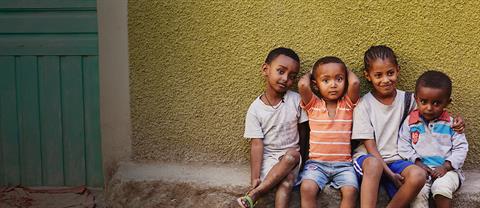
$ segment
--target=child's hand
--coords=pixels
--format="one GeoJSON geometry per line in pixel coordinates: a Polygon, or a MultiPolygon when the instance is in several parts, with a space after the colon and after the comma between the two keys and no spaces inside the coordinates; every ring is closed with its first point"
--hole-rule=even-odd
{"type": "Polygon", "coordinates": [[[420,161],[422,160],[418,159],[415,161],[415,165],[419,166],[420,167],[426,171],[427,173],[427,179],[430,175],[431,177],[433,173],[433,170],[427,166],[422,162],[420,161]]]}
{"type": "Polygon", "coordinates": [[[464,132],[465,126],[465,124],[463,118],[457,115],[454,119],[454,121],[452,127],[454,131],[460,134],[464,132]]]}
{"type": "Polygon", "coordinates": [[[434,179],[439,178],[444,176],[448,171],[444,166],[437,166],[439,167],[435,167],[433,171],[432,176],[434,179]]]}
{"type": "Polygon", "coordinates": [[[311,72],[308,72],[304,74],[300,79],[300,81],[302,80],[306,82],[310,83],[311,79],[312,81],[312,76],[311,72]]]}
{"type": "Polygon", "coordinates": [[[396,173],[391,176],[390,177],[390,178],[394,184],[397,188],[401,188],[400,187],[404,182],[404,177],[399,174],[396,173]]]}

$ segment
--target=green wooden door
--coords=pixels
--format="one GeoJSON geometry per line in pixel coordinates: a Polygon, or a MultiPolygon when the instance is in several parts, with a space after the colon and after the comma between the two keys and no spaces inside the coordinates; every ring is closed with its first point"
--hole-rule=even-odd
{"type": "Polygon", "coordinates": [[[98,41],[97,33],[96,0],[0,0],[0,7],[0,185],[49,186],[68,186],[85,185],[98,187],[103,185],[99,115],[98,41]]]}

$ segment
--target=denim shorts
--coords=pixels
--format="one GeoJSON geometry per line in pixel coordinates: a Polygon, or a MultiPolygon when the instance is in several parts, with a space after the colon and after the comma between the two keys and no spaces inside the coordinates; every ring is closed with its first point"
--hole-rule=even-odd
{"type": "Polygon", "coordinates": [[[304,170],[300,173],[299,182],[296,184],[300,184],[303,180],[307,179],[315,181],[322,191],[327,185],[329,185],[336,189],[339,189],[344,186],[350,186],[355,187],[358,191],[359,187],[356,176],[351,162],[321,162],[312,160],[308,160],[305,164],[304,170]]]}
{"type": "MultiPolygon", "coordinates": [[[[395,195],[398,190],[392,181],[384,174],[383,174],[381,178],[380,183],[382,185],[389,196],[391,199],[395,195]]],[[[387,163],[387,165],[394,173],[401,174],[405,168],[406,168],[411,165],[415,165],[412,162],[403,160],[398,160],[390,163],[387,163]]],[[[363,171],[362,169],[364,160],[368,158],[369,157],[373,157],[372,155],[368,154],[361,156],[354,160],[354,165],[355,171],[359,179],[360,184],[363,176],[363,171]]]]}

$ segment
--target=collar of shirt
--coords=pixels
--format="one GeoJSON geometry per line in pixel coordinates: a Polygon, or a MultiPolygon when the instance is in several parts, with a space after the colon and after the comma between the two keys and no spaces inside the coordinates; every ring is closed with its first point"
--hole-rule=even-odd
{"type": "MultiPolygon", "coordinates": [[[[410,116],[408,122],[409,125],[415,124],[419,122],[422,122],[421,116],[418,109],[415,109],[414,111],[410,113],[410,116]]],[[[450,116],[446,110],[444,110],[440,116],[433,121],[441,121],[450,122],[450,116]]]]}

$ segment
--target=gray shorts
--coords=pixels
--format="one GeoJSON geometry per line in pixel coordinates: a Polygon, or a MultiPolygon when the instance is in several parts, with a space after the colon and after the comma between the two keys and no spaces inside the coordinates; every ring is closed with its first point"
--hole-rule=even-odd
{"type": "MultiPolygon", "coordinates": [[[[281,154],[271,154],[267,156],[264,155],[264,159],[263,160],[261,169],[260,174],[260,180],[263,181],[268,173],[273,167],[275,165],[279,162],[284,155],[285,153],[281,154]]],[[[293,174],[296,179],[300,170],[300,166],[302,161],[301,156],[299,162],[297,165],[292,171],[293,174]]]]}

